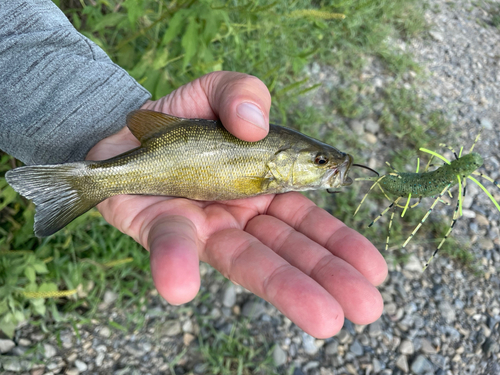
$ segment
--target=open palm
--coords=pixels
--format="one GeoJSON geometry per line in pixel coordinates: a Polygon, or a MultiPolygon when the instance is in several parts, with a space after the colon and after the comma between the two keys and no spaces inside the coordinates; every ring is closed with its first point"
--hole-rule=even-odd
{"type": "MultiPolygon", "coordinates": [[[[194,298],[200,287],[199,260],[207,262],[220,271],[223,275],[270,302],[306,332],[316,337],[330,337],[340,330],[346,317],[357,324],[367,324],[377,319],[382,311],[382,300],[375,286],[386,278],[387,268],[383,258],[368,240],[333,217],[299,193],[288,193],[280,195],[268,195],[224,202],[193,201],[182,198],[151,196],[115,196],[104,201],[97,207],[108,222],[133,238],[151,252],[151,274],[159,293],[171,304],[186,303],[194,298]]],[[[247,141],[257,141],[267,134],[270,95],[264,84],[256,78],[239,73],[217,72],[200,78],[155,102],[148,102],[142,107],[182,117],[211,119],[220,118],[228,130],[236,136],[247,141]]],[[[87,159],[94,160],[106,159],[138,146],[138,141],[127,128],[99,142],[89,153],[87,159]]]]}

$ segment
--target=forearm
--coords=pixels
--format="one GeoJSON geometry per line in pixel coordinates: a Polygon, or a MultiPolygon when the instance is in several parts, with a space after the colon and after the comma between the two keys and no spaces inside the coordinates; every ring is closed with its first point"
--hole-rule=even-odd
{"type": "Polygon", "coordinates": [[[125,126],[125,118],[127,113],[138,108],[150,97],[149,93],[122,69],[112,62],[100,48],[76,31],[60,10],[49,0],[10,0],[0,5],[0,149],[29,164],[44,164],[83,160],[90,148],[100,140],[116,132],[125,126]]]}

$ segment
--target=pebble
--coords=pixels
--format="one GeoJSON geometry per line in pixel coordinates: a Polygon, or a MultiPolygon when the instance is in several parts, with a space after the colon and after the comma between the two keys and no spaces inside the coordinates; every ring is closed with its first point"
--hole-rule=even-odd
{"type": "Polygon", "coordinates": [[[447,301],[441,301],[439,304],[439,309],[443,318],[449,323],[453,323],[455,321],[456,317],[455,310],[451,304],[447,301]]]}
{"type": "Polygon", "coordinates": [[[77,368],[70,368],[65,371],[65,375],[79,375],[80,372],[79,371],[77,368]]]}
{"type": "Polygon", "coordinates": [[[414,346],[412,342],[408,340],[403,340],[400,345],[399,348],[399,352],[402,354],[408,355],[412,355],[414,352],[414,346]]]}
{"type": "Polygon", "coordinates": [[[57,351],[55,347],[49,344],[45,343],[44,345],[43,343],[44,353],[44,358],[49,359],[53,357],[57,354],[57,351]]]}
{"type": "Polygon", "coordinates": [[[413,361],[411,367],[412,372],[418,375],[418,374],[422,374],[427,373],[433,371],[433,367],[431,362],[424,356],[422,355],[418,355],[413,361]]]}
{"type": "Polygon", "coordinates": [[[354,355],[359,356],[363,355],[364,351],[362,346],[359,342],[358,340],[354,340],[350,347],[350,350],[354,355]]]}
{"type": "Polygon", "coordinates": [[[444,36],[440,33],[436,31],[429,31],[430,36],[436,41],[439,42],[443,42],[444,40],[444,36]]]}
{"type": "Polygon", "coordinates": [[[87,371],[88,367],[86,363],[78,359],[74,361],[74,364],[76,367],[80,372],[84,372],[87,371]]]}
{"type": "Polygon", "coordinates": [[[409,372],[409,367],[407,359],[408,358],[404,355],[400,355],[397,359],[395,365],[396,363],[396,367],[406,373],[409,372]]]}
{"type": "Polygon", "coordinates": [[[423,270],[423,265],[415,254],[412,254],[409,258],[407,262],[404,266],[404,269],[411,272],[415,272],[421,274],[423,270]]]}
{"type": "Polygon", "coordinates": [[[14,342],[14,341],[7,339],[0,339],[0,353],[6,353],[8,352],[16,346],[14,342]]]}
{"type": "Polygon", "coordinates": [[[276,367],[277,367],[281,366],[285,364],[287,360],[287,355],[283,349],[278,345],[275,345],[273,352],[273,361],[276,367]]]}
{"type": "Polygon", "coordinates": [[[378,132],[380,130],[380,126],[377,122],[370,118],[369,118],[365,121],[364,126],[364,128],[369,132],[374,134],[378,132]]]}
{"type": "Polygon", "coordinates": [[[20,361],[17,357],[11,357],[6,359],[2,359],[3,369],[9,371],[16,372],[20,372],[22,371],[22,367],[20,361]]]}
{"type": "Polygon", "coordinates": [[[184,333],[183,338],[183,342],[186,347],[190,345],[190,344],[195,338],[195,336],[193,334],[189,333],[184,333]]]}
{"type": "Polygon", "coordinates": [[[251,300],[246,302],[243,306],[242,311],[242,315],[249,318],[254,319],[256,319],[266,312],[266,308],[265,307],[260,301],[251,300]]]}
{"type": "Polygon", "coordinates": [[[230,308],[234,306],[236,302],[236,290],[234,284],[230,283],[228,283],[225,288],[224,291],[223,300],[222,302],[223,306],[230,308]]]}
{"type": "Polygon", "coordinates": [[[343,329],[335,336],[338,339],[341,344],[345,344],[346,343],[350,340],[351,336],[349,332],[347,330],[343,329]]]}
{"type": "Polygon", "coordinates": [[[103,300],[104,304],[108,305],[109,306],[115,302],[118,298],[118,295],[112,291],[108,290],[106,290],[104,294],[103,300]]]}
{"type": "Polygon", "coordinates": [[[331,356],[337,353],[338,348],[339,344],[337,340],[333,340],[333,341],[327,344],[325,348],[325,354],[329,356],[331,356]]]}
{"type": "Polygon", "coordinates": [[[491,120],[488,118],[484,117],[479,120],[481,126],[486,129],[488,130],[492,130],[493,126],[491,120]]]}
{"type": "Polygon", "coordinates": [[[102,337],[109,338],[111,334],[111,332],[109,328],[105,326],[99,330],[99,335],[102,337]]]}
{"type": "Polygon", "coordinates": [[[422,339],[421,340],[421,349],[423,353],[428,354],[436,354],[437,352],[433,345],[426,339],[424,338],[422,339]]]}
{"type": "Polygon", "coordinates": [[[193,322],[189,319],[182,324],[182,331],[186,333],[193,333],[194,331],[194,329],[193,322]]]}
{"type": "Polygon", "coordinates": [[[382,334],[382,324],[380,319],[369,325],[369,336],[372,337],[377,337],[382,334]]]}
{"type": "Polygon", "coordinates": [[[314,355],[319,351],[319,347],[316,344],[316,339],[313,337],[305,333],[302,333],[302,345],[305,352],[310,355],[314,355]]]}
{"type": "Polygon", "coordinates": [[[351,120],[350,123],[351,128],[355,134],[360,136],[364,134],[364,129],[363,124],[361,121],[357,120],[351,120]]]}
{"type": "Polygon", "coordinates": [[[376,374],[380,372],[382,370],[382,366],[380,362],[377,358],[373,358],[372,363],[373,368],[373,372],[376,374]]]}
{"type": "MultiPolygon", "coordinates": [[[[102,352],[98,352],[94,362],[97,367],[101,367],[102,365],[106,354],[105,353],[101,351],[102,352]]],[[[127,347],[125,347],[125,348],[128,352],[127,347]]]]}
{"type": "Polygon", "coordinates": [[[180,322],[177,320],[167,320],[160,326],[159,331],[160,335],[172,337],[173,336],[179,335],[182,331],[180,322]]]}

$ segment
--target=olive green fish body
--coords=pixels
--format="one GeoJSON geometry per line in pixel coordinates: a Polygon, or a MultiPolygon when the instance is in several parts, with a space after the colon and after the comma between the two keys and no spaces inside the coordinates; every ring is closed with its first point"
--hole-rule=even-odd
{"type": "Polygon", "coordinates": [[[16,191],[33,200],[37,207],[35,219],[35,233],[39,236],[50,235],[106,198],[122,194],[161,195],[183,197],[198,200],[225,200],[243,198],[264,194],[320,189],[328,189],[349,185],[352,181],[346,176],[352,161],[352,157],[330,146],[287,128],[271,125],[269,135],[259,142],[243,142],[225,130],[221,123],[216,121],[178,118],[156,112],[140,110],[129,115],[127,124],[132,132],[141,142],[140,147],[108,160],[79,162],[56,165],[20,167],[7,173],[6,178],[16,191]]]}

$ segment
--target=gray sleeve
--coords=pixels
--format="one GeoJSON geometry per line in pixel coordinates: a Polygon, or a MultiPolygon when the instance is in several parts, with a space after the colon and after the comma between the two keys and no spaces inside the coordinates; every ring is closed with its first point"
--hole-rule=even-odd
{"type": "Polygon", "coordinates": [[[112,62],[103,50],[78,32],[51,0],[0,0],[0,149],[28,164],[50,164],[83,160],[90,148],[100,140],[118,131],[124,126],[127,113],[138,108],[150,97],[149,93],[121,68],[112,62]]]}

